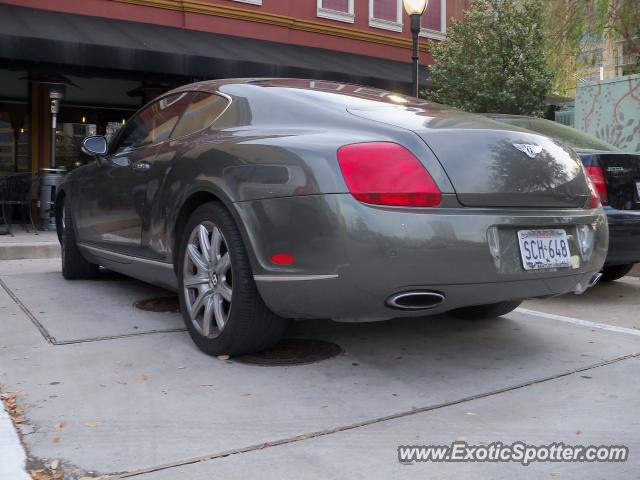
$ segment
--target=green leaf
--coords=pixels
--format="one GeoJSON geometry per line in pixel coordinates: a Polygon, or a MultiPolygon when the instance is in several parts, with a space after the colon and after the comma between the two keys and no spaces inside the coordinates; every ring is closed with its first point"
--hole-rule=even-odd
{"type": "Polygon", "coordinates": [[[430,99],[473,112],[494,112],[539,115],[544,111],[544,99],[550,90],[552,77],[545,55],[544,9],[542,0],[473,0],[463,20],[452,22],[448,32],[448,38],[443,42],[430,44],[434,62],[431,68],[431,81],[434,89],[425,95],[430,99]]]}

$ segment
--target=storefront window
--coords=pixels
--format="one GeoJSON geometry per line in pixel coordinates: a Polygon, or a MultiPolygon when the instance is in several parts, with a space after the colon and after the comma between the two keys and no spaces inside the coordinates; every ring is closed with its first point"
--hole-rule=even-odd
{"type": "Polygon", "coordinates": [[[58,167],[63,167],[68,172],[86,163],[89,159],[81,150],[81,143],[86,136],[95,135],[105,135],[109,141],[133,114],[135,110],[92,107],[83,107],[63,104],[60,111],[56,133],[56,163],[58,167]]]}
{"type": "Polygon", "coordinates": [[[18,172],[28,171],[31,169],[29,147],[29,139],[27,109],[26,105],[20,104],[6,104],[0,103],[0,175],[18,172]]]}
{"type": "Polygon", "coordinates": [[[58,125],[56,133],[56,163],[58,167],[64,167],[67,172],[82,164],[85,159],[85,157],[80,148],[83,139],[87,136],[96,135],[98,127],[94,124],[72,123],[63,123],[58,125]]]}

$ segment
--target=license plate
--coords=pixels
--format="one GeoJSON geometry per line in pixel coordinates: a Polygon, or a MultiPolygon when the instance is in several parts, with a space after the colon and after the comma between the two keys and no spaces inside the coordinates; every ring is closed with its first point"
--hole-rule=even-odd
{"type": "Polygon", "coordinates": [[[536,270],[571,267],[571,256],[567,239],[566,231],[562,229],[547,229],[543,230],[524,230],[518,231],[518,237],[524,270],[536,270]]]}
{"type": "Polygon", "coordinates": [[[636,189],[637,193],[637,197],[640,201],[640,181],[636,181],[636,189]]]}

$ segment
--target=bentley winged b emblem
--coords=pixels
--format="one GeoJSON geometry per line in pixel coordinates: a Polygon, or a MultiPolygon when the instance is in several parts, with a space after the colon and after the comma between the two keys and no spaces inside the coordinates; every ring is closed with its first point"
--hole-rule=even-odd
{"type": "Polygon", "coordinates": [[[535,158],[536,155],[540,153],[543,149],[542,147],[537,145],[523,144],[519,144],[513,143],[512,145],[517,149],[522,152],[524,153],[531,158],[535,158]]]}

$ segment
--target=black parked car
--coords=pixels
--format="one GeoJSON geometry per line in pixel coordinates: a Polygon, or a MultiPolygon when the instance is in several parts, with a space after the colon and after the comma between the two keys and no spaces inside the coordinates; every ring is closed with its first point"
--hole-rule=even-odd
{"type": "Polygon", "coordinates": [[[633,267],[635,263],[640,263],[640,154],[627,153],[599,139],[586,134],[576,129],[548,120],[531,117],[512,115],[490,114],[491,118],[504,123],[528,129],[558,140],[574,149],[579,155],[589,176],[598,191],[608,219],[610,236],[608,252],[601,281],[613,281],[625,276],[633,267]]]}

